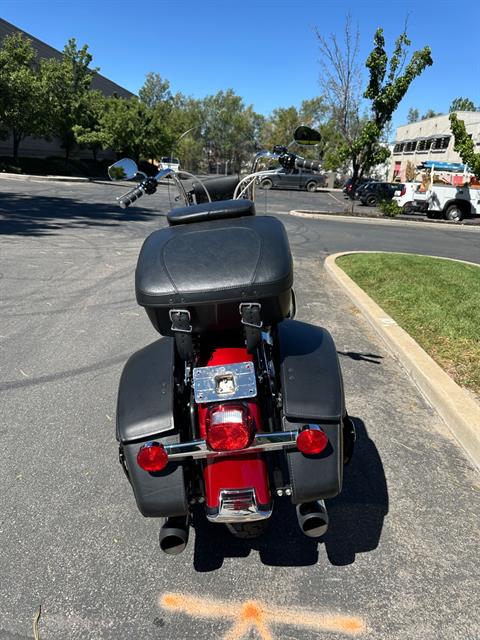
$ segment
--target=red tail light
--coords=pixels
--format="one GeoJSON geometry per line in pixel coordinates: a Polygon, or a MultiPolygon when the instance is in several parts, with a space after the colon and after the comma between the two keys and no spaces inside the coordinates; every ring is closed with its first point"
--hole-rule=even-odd
{"type": "Polygon", "coordinates": [[[226,404],[214,407],[209,410],[206,418],[207,444],[209,448],[215,451],[227,451],[240,450],[247,447],[251,444],[254,435],[253,424],[253,420],[246,406],[238,404],[226,404]]]}
{"type": "Polygon", "coordinates": [[[400,195],[403,196],[406,194],[406,186],[403,186],[401,190],[400,195]]]}
{"type": "Polygon", "coordinates": [[[168,456],[163,446],[156,442],[148,442],[137,452],[137,464],[144,470],[150,472],[158,472],[163,470],[168,464],[168,456]]]}
{"type": "Polygon", "coordinates": [[[297,435],[296,443],[298,450],[307,455],[311,455],[318,454],[324,451],[328,444],[328,438],[324,431],[317,425],[308,425],[297,435]]]}

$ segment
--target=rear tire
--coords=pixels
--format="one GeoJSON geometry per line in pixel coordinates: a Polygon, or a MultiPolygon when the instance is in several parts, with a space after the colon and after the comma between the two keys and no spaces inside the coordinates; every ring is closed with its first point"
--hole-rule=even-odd
{"type": "Polygon", "coordinates": [[[306,184],[306,190],[309,192],[315,192],[317,188],[317,184],[315,181],[311,181],[306,184]]]}
{"type": "Polygon", "coordinates": [[[226,524],[228,531],[235,537],[241,539],[253,539],[259,537],[264,534],[268,526],[268,519],[242,523],[230,523],[226,524]]]}
{"type": "Polygon", "coordinates": [[[376,206],[377,204],[377,200],[376,196],[375,196],[371,195],[373,196],[368,196],[365,200],[365,204],[368,206],[376,206]]]}
{"type": "Polygon", "coordinates": [[[448,206],[446,210],[444,215],[445,219],[455,222],[461,222],[464,217],[464,213],[460,206],[456,204],[451,204],[453,205],[448,206]]]}
{"type": "Polygon", "coordinates": [[[413,206],[412,202],[408,202],[403,205],[403,212],[406,214],[408,214],[412,212],[413,210],[413,206]]]}
{"type": "Polygon", "coordinates": [[[261,188],[264,189],[268,190],[272,188],[273,184],[273,182],[269,179],[264,179],[261,183],[261,188]]]}

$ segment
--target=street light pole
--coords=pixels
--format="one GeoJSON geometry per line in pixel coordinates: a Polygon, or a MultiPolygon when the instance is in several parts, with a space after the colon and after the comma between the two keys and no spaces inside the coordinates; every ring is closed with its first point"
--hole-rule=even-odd
{"type": "Polygon", "coordinates": [[[172,161],[173,157],[173,153],[174,149],[182,139],[192,131],[202,126],[203,125],[195,125],[181,134],[174,144],[174,145],[171,150],[170,158],[172,161]]]}

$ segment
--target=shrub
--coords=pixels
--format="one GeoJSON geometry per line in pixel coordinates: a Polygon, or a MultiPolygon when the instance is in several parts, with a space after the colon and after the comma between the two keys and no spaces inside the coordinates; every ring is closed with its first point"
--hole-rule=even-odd
{"type": "Polygon", "coordinates": [[[384,216],[391,217],[395,217],[399,214],[402,213],[402,209],[398,205],[396,201],[392,200],[384,200],[378,203],[378,207],[384,216]]]}

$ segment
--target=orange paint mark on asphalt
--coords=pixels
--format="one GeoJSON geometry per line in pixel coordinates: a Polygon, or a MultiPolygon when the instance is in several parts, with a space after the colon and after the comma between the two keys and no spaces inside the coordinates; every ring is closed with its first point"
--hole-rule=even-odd
{"type": "Polygon", "coordinates": [[[246,637],[252,629],[256,631],[261,640],[274,640],[270,629],[270,625],[285,625],[317,631],[330,631],[353,636],[363,633],[366,629],[365,624],[361,618],[339,615],[324,615],[298,609],[292,609],[269,606],[257,601],[233,602],[202,598],[179,593],[167,593],[160,597],[159,605],[163,608],[182,612],[190,616],[205,619],[223,619],[232,621],[233,625],[222,640],[239,640],[246,637]]]}

